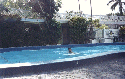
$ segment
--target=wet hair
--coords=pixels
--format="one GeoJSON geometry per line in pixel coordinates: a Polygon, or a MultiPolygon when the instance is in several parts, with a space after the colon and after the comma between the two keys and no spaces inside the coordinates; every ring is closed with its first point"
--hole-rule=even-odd
{"type": "Polygon", "coordinates": [[[72,49],[70,48],[69,48],[67,49],[72,49]]]}

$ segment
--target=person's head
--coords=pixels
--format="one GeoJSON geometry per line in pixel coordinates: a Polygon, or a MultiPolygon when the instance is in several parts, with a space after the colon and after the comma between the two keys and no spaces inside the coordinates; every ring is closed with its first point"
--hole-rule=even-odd
{"type": "Polygon", "coordinates": [[[69,52],[72,52],[72,49],[70,48],[68,48],[69,52]]]}

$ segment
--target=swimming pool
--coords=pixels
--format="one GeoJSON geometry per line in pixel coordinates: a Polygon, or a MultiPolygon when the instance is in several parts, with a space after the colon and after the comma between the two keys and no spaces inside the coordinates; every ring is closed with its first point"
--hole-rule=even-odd
{"type": "Polygon", "coordinates": [[[23,75],[31,73],[36,74],[42,73],[43,72],[66,69],[67,68],[72,68],[80,66],[86,66],[86,65],[102,63],[105,61],[111,60],[113,59],[125,57],[125,43],[99,43],[95,44],[82,44],[62,45],[44,46],[40,46],[22,47],[18,47],[4,48],[0,48],[0,78],[2,77],[18,75],[19,74],[23,75]],[[68,54],[68,48],[71,47],[73,52],[76,54],[68,54]]]}
{"type": "Polygon", "coordinates": [[[114,53],[125,52],[125,45],[102,45],[88,46],[84,46],[80,45],[78,46],[73,45],[69,46],[59,46],[54,48],[50,48],[50,46],[46,48],[42,47],[34,47],[36,48],[37,49],[33,49],[34,48],[33,46],[32,49],[29,49],[26,48],[24,49],[17,48],[19,49],[14,48],[10,48],[8,52],[7,50],[7,48],[4,52],[0,53],[0,68],[16,67],[25,66],[37,65],[44,64],[60,62],[70,61],[83,59],[97,57],[97,56],[101,56],[114,53]],[[72,47],[72,51],[76,54],[68,54],[68,47],[72,47]],[[16,50],[11,50],[14,49],[16,50]]]}

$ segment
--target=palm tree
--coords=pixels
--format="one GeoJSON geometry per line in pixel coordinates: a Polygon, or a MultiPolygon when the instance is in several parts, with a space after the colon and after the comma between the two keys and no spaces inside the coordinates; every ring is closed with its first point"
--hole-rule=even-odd
{"type": "Polygon", "coordinates": [[[79,6],[79,13],[80,11],[80,5],[79,0],[78,0],[79,6]]]}
{"type": "Polygon", "coordinates": [[[121,2],[121,0],[113,0],[109,1],[110,2],[106,5],[108,5],[113,2],[115,2],[111,7],[112,10],[115,10],[115,8],[118,4],[119,6],[119,10],[121,17],[123,15],[122,8],[123,10],[122,3],[124,3],[125,5],[125,2],[121,2]]]}
{"type": "Polygon", "coordinates": [[[79,9],[80,17],[81,17],[80,5],[80,4],[79,0],[78,1],[79,5],[79,9]]]}
{"type": "Polygon", "coordinates": [[[93,31],[92,20],[92,1],[90,0],[90,4],[91,10],[91,21],[90,19],[91,24],[90,27],[91,25],[90,30],[90,38],[94,38],[92,37],[93,35],[92,36],[93,31]]]}

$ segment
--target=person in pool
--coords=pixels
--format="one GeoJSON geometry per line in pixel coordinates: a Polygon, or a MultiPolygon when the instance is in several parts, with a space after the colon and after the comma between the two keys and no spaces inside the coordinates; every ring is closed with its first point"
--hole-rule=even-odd
{"type": "Polygon", "coordinates": [[[73,53],[71,48],[68,48],[69,53],[72,54],[73,53]]]}

